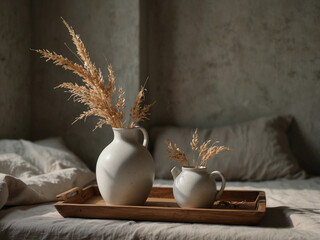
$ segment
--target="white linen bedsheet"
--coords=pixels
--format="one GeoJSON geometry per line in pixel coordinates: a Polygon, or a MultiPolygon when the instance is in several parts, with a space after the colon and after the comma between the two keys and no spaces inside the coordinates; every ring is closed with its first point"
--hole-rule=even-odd
{"type": "Polygon", "coordinates": [[[0,140],[0,209],[5,206],[32,204],[54,201],[56,195],[69,189],[75,186],[82,187],[95,180],[95,174],[86,167],[79,158],[67,149],[60,138],[54,138],[39,141],[35,143],[24,140],[0,140]]]}
{"type": "MultiPolygon", "coordinates": [[[[236,226],[212,224],[201,224],[158,222],[95,219],[63,218],[54,208],[53,203],[37,205],[12,207],[4,209],[0,211],[0,239],[320,239],[320,177],[303,180],[281,180],[261,182],[229,182],[226,189],[251,189],[263,190],[266,192],[267,204],[267,210],[266,214],[258,226],[236,226]]],[[[155,186],[167,186],[173,183],[170,181],[156,180],[155,186]]]]}

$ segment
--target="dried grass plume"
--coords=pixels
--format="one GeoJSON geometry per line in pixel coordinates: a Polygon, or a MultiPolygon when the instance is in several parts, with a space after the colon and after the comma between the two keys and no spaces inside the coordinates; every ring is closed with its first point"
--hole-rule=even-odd
{"type": "Polygon", "coordinates": [[[167,140],[168,148],[167,152],[169,153],[169,158],[173,159],[175,161],[179,162],[184,166],[188,166],[188,162],[187,158],[185,154],[176,144],[172,144],[169,140],[167,140]]]}
{"type": "Polygon", "coordinates": [[[197,131],[199,129],[196,129],[193,135],[192,140],[190,143],[190,145],[193,151],[199,150],[198,149],[198,145],[199,141],[197,131]]]}
{"type": "MultiPolygon", "coordinates": [[[[70,93],[74,100],[87,106],[87,110],[83,112],[80,116],[76,118],[74,122],[92,116],[100,117],[96,126],[100,128],[105,124],[110,125],[114,128],[124,128],[125,107],[125,94],[122,87],[116,87],[116,83],[114,73],[110,64],[107,68],[109,73],[107,87],[105,84],[101,70],[95,66],[95,65],[91,60],[83,42],[73,29],[63,18],[62,20],[67,28],[74,44],[76,46],[77,52],[76,52],[81,64],[78,64],[54,52],[45,49],[43,50],[33,50],[41,54],[41,57],[46,59],[46,61],[50,61],[66,70],[70,71],[82,78],[82,85],[78,85],[77,83],[65,82],[55,88],[63,88],[70,93]],[[115,103],[113,101],[117,99],[115,103]]],[[[127,126],[131,128],[148,117],[151,105],[142,106],[145,96],[146,88],[143,86],[139,92],[133,106],[130,111],[130,122],[127,126]]]]}
{"type": "Polygon", "coordinates": [[[190,146],[193,152],[198,153],[198,157],[196,161],[195,162],[193,161],[192,165],[189,165],[189,162],[186,156],[182,150],[176,145],[178,144],[174,144],[169,140],[167,140],[168,149],[167,151],[169,154],[169,158],[173,159],[175,161],[182,163],[183,166],[194,167],[198,168],[199,167],[206,166],[207,161],[214,157],[216,155],[224,151],[228,151],[232,149],[229,148],[224,146],[217,146],[218,141],[214,142],[210,147],[211,140],[208,140],[202,143],[200,147],[198,147],[199,143],[198,129],[197,131],[197,128],[193,134],[192,139],[190,143],[190,146]]]}

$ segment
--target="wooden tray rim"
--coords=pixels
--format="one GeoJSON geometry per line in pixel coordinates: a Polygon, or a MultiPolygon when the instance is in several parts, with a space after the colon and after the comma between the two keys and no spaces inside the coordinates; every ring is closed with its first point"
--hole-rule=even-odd
{"type": "MultiPolygon", "coordinates": [[[[206,208],[191,208],[169,207],[150,206],[128,205],[112,205],[98,206],[94,204],[78,203],[69,203],[64,200],[56,202],[54,205],[61,206],[79,207],[79,206],[83,207],[94,208],[98,207],[107,208],[114,208],[122,209],[130,208],[139,209],[162,210],[179,210],[184,211],[213,212],[228,212],[233,213],[231,212],[240,213],[238,212],[247,213],[265,213],[266,207],[265,191],[253,190],[225,190],[225,192],[258,192],[257,201],[258,201],[256,209],[228,209],[206,208]]],[[[79,188],[74,188],[67,191],[56,196],[58,197],[74,189],[78,190],[85,191],[90,188],[97,188],[97,185],[91,185],[83,189],[79,188]]],[[[172,187],[152,187],[155,188],[168,189],[172,190],[172,187]]]]}

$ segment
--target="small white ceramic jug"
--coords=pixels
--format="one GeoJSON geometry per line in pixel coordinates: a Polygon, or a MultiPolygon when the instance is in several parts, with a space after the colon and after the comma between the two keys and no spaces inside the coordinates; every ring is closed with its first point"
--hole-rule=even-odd
{"type": "Polygon", "coordinates": [[[214,201],[218,200],[221,196],[224,190],[225,186],[225,179],[222,173],[218,171],[213,171],[212,173],[208,174],[206,167],[197,168],[191,167],[182,167],[182,173],[179,168],[175,167],[171,171],[174,179],[173,190],[174,197],[177,203],[180,207],[187,208],[211,208],[214,201]],[[215,178],[220,177],[222,181],[221,187],[218,192],[216,188],[215,178]]]}

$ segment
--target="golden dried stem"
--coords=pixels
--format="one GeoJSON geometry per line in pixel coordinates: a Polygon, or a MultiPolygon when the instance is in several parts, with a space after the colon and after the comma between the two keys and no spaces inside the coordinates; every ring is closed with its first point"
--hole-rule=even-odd
{"type": "Polygon", "coordinates": [[[198,149],[198,144],[199,142],[197,130],[198,130],[197,128],[193,134],[192,141],[191,140],[190,145],[193,151],[199,150],[198,149]]]}
{"type": "Polygon", "coordinates": [[[199,150],[198,149],[199,138],[198,135],[198,130],[197,128],[193,134],[192,139],[192,141],[190,143],[191,149],[193,150],[192,163],[194,167],[196,164],[195,155],[195,151],[199,150]]]}
{"type": "Polygon", "coordinates": [[[169,158],[173,159],[174,161],[179,162],[184,166],[188,166],[188,162],[187,158],[185,154],[176,144],[171,144],[173,143],[168,140],[167,141],[168,148],[167,151],[169,154],[169,158]]]}
{"type": "Polygon", "coordinates": [[[207,140],[209,141],[206,141],[200,146],[199,151],[198,162],[200,158],[200,161],[205,154],[208,149],[208,147],[211,142],[211,140],[207,140]]]}
{"type": "Polygon", "coordinates": [[[207,161],[213,157],[214,156],[224,151],[227,151],[231,150],[227,147],[221,146],[211,146],[211,147],[207,149],[207,150],[203,155],[201,159],[200,167],[201,166],[205,166],[207,161]]]}
{"type": "MultiPolygon", "coordinates": [[[[95,128],[101,127],[105,124],[110,125],[115,128],[124,128],[124,120],[125,100],[123,88],[119,87],[118,92],[118,100],[114,107],[113,98],[117,91],[113,69],[109,64],[108,69],[109,74],[107,87],[105,84],[101,70],[96,68],[94,64],[91,60],[83,42],[73,29],[63,18],[62,20],[67,28],[77,49],[77,54],[82,62],[83,66],[73,62],[70,60],[54,52],[50,52],[49,50],[33,50],[41,54],[41,57],[46,59],[46,61],[52,60],[55,65],[62,66],[63,69],[71,71],[82,78],[83,86],[80,86],[75,83],[62,83],[55,88],[64,88],[67,92],[71,93],[71,97],[73,97],[74,101],[85,105],[89,108],[74,120],[75,122],[81,119],[85,119],[89,116],[96,116],[100,118],[95,128]]],[[[144,99],[145,88],[142,87],[138,94],[137,98],[134,105],[130,111],[131,122],[130,127],[132,127],[140,121],[147,119],[151,105],[140,106],[144,99]]]]}
{"type": "MultiPolygon", "coordinates": [[[[224,151],[228,151],[232,149],[229,148],[224,146],[216,146],[217,142],[219,141],[214,142],[210,147],[211,140],[208,140],[202,143],[200,147],[198,147],[199,142],[199,138],[197,130],[197,128],[193,134],[192,140],[190,143],[191,149],[194,151],[198,150],[199,153],[198,158],[196,162],[195,163],[193,158],[193,165],[194,167],[198,167],[205,166],[208,160],[209,160],[214,156],[224,151]]],[[[176,144],[172,144],[168,139],[167,142],[168,147],[167,151],[169,154],[169,158],[173,159],[175,161],[179,162],[183,164],[183,166],[190,166],[188,162],[188,160],[186,156],[180,149],[176,144]]]]}
{"type": "Polygon", "coordinates": [[[138,94],[133,106],[130,111],[130,116],[131,120],[130,127],[134,127],[137,123],[144,120],[149,118],[147,116],[151,114],[149,112],[152,105],[153,104],[146,105],[143,107],[141,107],[141,105],[145,98],[145,92],[146,90],[144,86],[141,86],[141,88],[138,94]]]}

